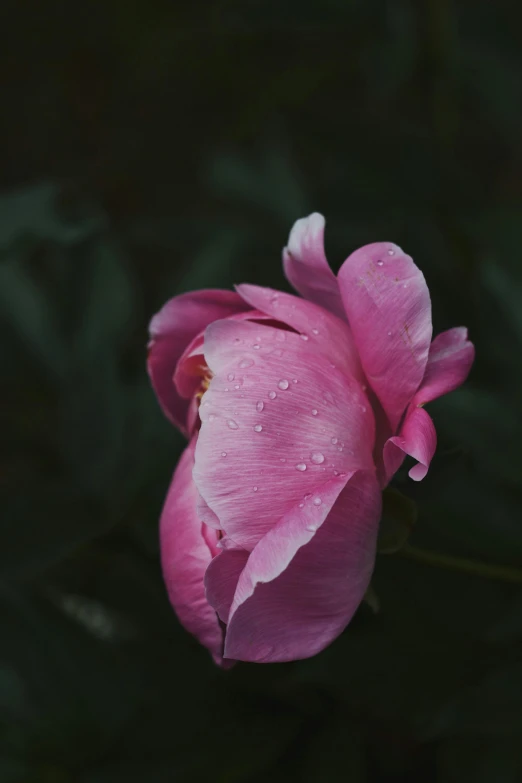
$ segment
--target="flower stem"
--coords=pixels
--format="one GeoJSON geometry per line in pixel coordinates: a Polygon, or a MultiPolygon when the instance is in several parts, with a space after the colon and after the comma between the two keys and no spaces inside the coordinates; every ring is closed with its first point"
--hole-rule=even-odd
{"type": "Polygon", "coordinates": [[[488,564],[463,558],[425,550],[406,544],[398,553],[407,558],[412,560],[448,570],[456,571],[515,584],[522,584],[522,570],[511,567],[488,564]]]}

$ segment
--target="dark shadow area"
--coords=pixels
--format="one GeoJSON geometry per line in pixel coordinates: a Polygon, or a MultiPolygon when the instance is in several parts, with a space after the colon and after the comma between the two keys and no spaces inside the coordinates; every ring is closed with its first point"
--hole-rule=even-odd
{"type": "Polygon", "coordinates": [[[466,324],[478,355],[466,386],[429,406],[440,440],[428,479],[416,485],[402,471],[393,483],[420,507],[412,542],[415,546],[522,570],[522,184],[522,47],[514,3],[483,0],[358,0],[213,2],[4,0],[0,9],[2,90],[0,193],[1,462],[0,575],[0,780],[4,783],[343,783],[516,783],[522,779],[522,586],[414,562],[400,555],[378,557],[374,583],[381,611],[362,606],[352,624],[332,646],[312,660],[276,665],[241,664],[223,673],[179,624],[168,603],[160,572],[157,527],[162,503],[183,442],[159,411],[145,371],[148,320],[169,297],[194,288],[225,287],[244,281],[289,290],[281,269],[281,251],[294,220],[317,210],[327,216],[326,249],[334,269],[359,245],[381,240],[395,241],[411,254],[426,276],[432,296],[435,332],[466,324]]]}

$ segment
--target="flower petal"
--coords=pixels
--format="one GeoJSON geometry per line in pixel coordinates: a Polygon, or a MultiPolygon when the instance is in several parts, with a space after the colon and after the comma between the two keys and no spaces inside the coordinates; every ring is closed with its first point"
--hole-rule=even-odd
{"type": "Polygon", "coordinates": [[[391,437],[384,446],[384,461],[386,473],[386,485],[402,464],[405,454],[417,460],[418,464],[411,468],[409,475],[414,481],[421,481],[427,473],[432,458],[435,452],[437,440],[436,432],[431,418],[423,408],[413,406],[408,411],[398,436],[391,437]]]}
{"type": "Polygon", "coordinates": [[[247,284],[243,284],[236,287],[239,294],[247,303],[278,321],[290,327],[302,336],[303,341],[307,342],[310,348],[318,351],[332,362],[362,382],[364,378],[357,351],[350,328],[347,323],[318,305],[295,296],[267,288],[247,284]]]}
{"type": "Polygon", "coordinates": [[[297,220],[290,233],[287,246],[283,249],[283,264],[285,275],[293,287],[306,299],[320,305],[341,318],[345,318],[345,314],[336,277],[330,268],[324,252],[324,237],[325,219],[321,214],[313,212],[310,216],[297,220]]]}
{"type": "Polygon", "coordinates": [[[206,597],[209,603],[215,610],[223,622],[227,624],[231,604],[233,600],[239,577],[248,560],[249,554],[245,549],[227,548],[215,557],[206,571],[205,578],[206,597]]]}
{"type": "Polygon", "coordinates": [[[269,531],[252,552],[240,576],[230,612],[225,642],[226,655],[240,660],[262,662],[288,661],[309,657],[321,651],[341,633],[351,619],[366,592],[374,565],[377,531],[381,505],[381,495],[374,472],[358,472],[350,477],[332,479],[306,501],[291,508],[275,527],[269,531]]]}
{"type": "Polygon", "coordinates": [[[196,490],[192,478],[195,444],[194,439],[181,456],[166,498],[160,521],[160,533],[161,555],[163,574],[170,600],[182,625],[208,649],[217,663],[222,665],[223,633],[215,611],[205,599],[204,574],[212,559],[213,551],[217,551],[217,533],[203,525],[196,514],[196,490]]]}
{"type": "Polygon", "coordinates": [[[444,332],[435,337],[430,348],[425,374],[421,385],[414,399],[414,404],[419,405],[424,404],[456,389],[466,380],[474,360],[475,352],[474,346],[468,339],[467,329],[463,327],[457,327],[444,332]]]}
{"type": "Polygon", "coordinates": [[[259,324],[222,320],[206,328],[205,357],[214,375],[200,405],[201,428],[196,451],[194,479],[203,498],[219,519],[222,529],[241,547],[251,550],[259,540],[288,510],[330,477],[362,468],[373,469],[372,451],[374,435],[373,413],[361,386],[349,375],[343,373],[294,333],[259,324]]]}
{"type": "Polygon", "coordinates": [[[421,383],[427,363],[432,331],[430,297],[424,277],[411,258],[396,245],[389,243],[377,243],[362,247],[349,256],[339,271],[339,283],[344,305],[368,382],[376,393],[388,417],[392,430],[395,431],[405,410],[421,383]]]}
{"type": "Polygon", "coordinates": [[[168,301],[160,311],[152,318],[149,328],[150,336],[148,362],[148,373],[162,409],[169,420],[187,435],[187,414],[189,406],[188,400],[181,398],[174,385],[173,378],[177,363],[188,344],[211,322],[246,309],[243,300],[234,292],[222,290],[201,290],[180,295],[168,301]]]}
{"type": "MultiPolygon", "coordinates": [[[[187,346],[177,362],[173,378],[175,387],[182,398],[191,399],[201,386],[201,382],[205,369],[204,344],[204,330],[201,330],[187,346]]],[[[233,320],[267,320],[271,317],[263,313],[249,308],[241,312],[227,316],[233,320]]]]}

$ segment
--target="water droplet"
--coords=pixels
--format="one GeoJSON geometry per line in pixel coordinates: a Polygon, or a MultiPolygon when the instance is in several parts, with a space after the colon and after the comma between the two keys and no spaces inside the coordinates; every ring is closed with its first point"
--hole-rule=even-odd
{"type": "Polygon", "coordinates": [[[276,349],[272,351],[271,354],[278,357],[282,357],[284,355],[284,351],[281,349],[276,349]]]}
{"type": "Polygon", "coordinates": [[[227,392],[229,391],[229,387],[225,387],[224,391],[227,392]]]}
{"type": "Polygon", "coordinates": [[[392,332],[390,330],[389,332],[388,330],[387,334],[390,338],[392,336],[392,332]]]}
{"type": "Polygon", "coordinates": [[[333,471],[334,475],[335,476],[339,476],[339,471],[335,470],[333,471]]]}
{"type": "Polygon", "coordinates": [[[241,360],[238,366],[241,368],[246,368],[251,366],[254,364],[253,360],[246,358],[241,360]]]}
{"type": "Polygon", "coordinates": [[[404,289],[408,288],[408,284],[406,282],[404,285],[403,283],[403,287],[404,289]]]}
{"type": "Polygon", "coordinates": [[[260,345],[257,343],[253,345],[253,349],[258,350],[260,349],[260,345]]]}
{"type": "Polygon", "coordinates": [[[229,373],[227,377],[228,380],[230,381],[234,380],[235,376],[234,373],[229,373]]]}
{"type": "Polygon", "coordinates": [[[239,390],[240,388],[240,384],[236,384],[234,387],[235,390],[239,390]]]}
{"type": "Polygon", "coordinates": [[[302,472],[306,470],[306,464],[304,463],[299,463],[295,466],[297,470],[302,472]]]}
{"type": "Polygon", "coordinates": [[[287,462],[286,461],[286,459],[284,458],[280,458],[280,462],[283,463],[287,462]]]}
{"type": "Polygon", "coordinates": [[[332,437],[331,442],[334,446],[335,445],[338,443],[338,438],[334,437],[332,437]]]}
{"type": "Polygon", "coordinates": [[[229,420],[228,419],[227,424],[229,428],[234,430],[239,429],[239,425],[233,420],[229,420]]]}
{"type": "Polygon", "coordinates": [[[323,463],[325,459],[324,455],[320,452],[316,452],[311,455],[311,460],[314,464],[318,464],[318,465],[323,463]]]}
{"type": "Polygon", "coordinates": [[[377,263],[377,265],[382,266],[383,266],[384,262],[382,260],[378,260],[377,263]]]}
{"type": "Polygon", "coordinates": [[[394,250],[389,249],[387,252],[389,256],[393,256],[394,254],[394,250]]]}
{"type": "Polygon", "coordinates": [[[238,344],[241,343],[242,343],[242,339],[238,337],[234,338],[234,343],[238,344]]]}
{"type": "Polygon", "coordinates": [[[307,500],[311,497],[311,493],[307,493],[306,495],[305,493],[304,499],[307,500]]]}
{"type": "Polygon", "coordinates": [[[316,409],[312,409],[311,412],[313,416],[317,416],[318,414],[318,410],[316,409]]]}
{"type": "Polygon", "coordinates": [[[339,452],[342,452],[344,447],[343,446],[339,446],[338,449],[339,452]]]}
{"type": "Polygon", "coordinates": [[[304,503],[300,503],[299,506],[299,508],[303,508],[304,507],[304,503]]]}
{"type": "Polygon", "coordinates": [[[298,379],[294,378],[293,380],[292,378],[292,382],[295,384],[299,383],[298,382],[298,379]]]}
{"type": "Polygon", "coordinates": [[[278,384],[279,389],[283,390],[287,390],[289,386],[289,384],[288,380],[284,379],[282,380],[280,380],[278,384]]]}
{"type": "Polygon", "coordinates": [[[367,390],[367,386],[366,384],[362,384],[362,387],[361,387],[364,392],[368,391],[367,390]]]}
{"type": "Polygon", "coordinates": [[[320,506],[322,503],[322,499],[319,497],[315,497],[313,501],[313,504],[316,506],[320,506]]]}
{"type": "Polygon", "coordinates": [[[318,334],[319,336],[319,330],[315,328],[313,328],[312,331],[313,334],[317,336],[318,334]]]}
{"type": "Polygon", "coordinates": [[[367,409],[366,406],[362,405],[361,407],[361,411],[365,414],[367,409]]]}
{"type": "Polygon", "coordinates": [[[228,456],[227,455],[227,452],[223,451],[222,453],[221,451],[221,456],[224,457],[228,456]]]}
{"type": "Polygon", "coordinates": [[[257,492],[258,491],[258,487],[256,486],[254,486],[253,489],[254,492],[257,492]]]}
{"type": "Polygon", "coordinates": [[[275,397],[277,396],[275,391],[270,391],[268,394],[269,399],[273,400],[273,399],[277,398],[275,397]]]}
{"type": "Polygon", "coordinates": [[[262,401],[258,401],[256,405],[256,410],[259,412],[263,411],[264,407],[264,403],[262,401]]]}
{"type": "Polygon", "coordinates": [[[258,424],[255,424],[253,428],[255,432],[261,432],[263,428],[262,425],[258,424]]]}
{"type": "Polygon", "coordinates": [[[309,338],[308,335],[304,334],[301,334],[300,336],[303,341],[308,341],[309,338]]]}
{"type": "Polygon", "coordinates": [[[213,415],[212,412],[208,417],[208,421],[210,422],[214,421],[216,417],[214,413],[213,415]]]}

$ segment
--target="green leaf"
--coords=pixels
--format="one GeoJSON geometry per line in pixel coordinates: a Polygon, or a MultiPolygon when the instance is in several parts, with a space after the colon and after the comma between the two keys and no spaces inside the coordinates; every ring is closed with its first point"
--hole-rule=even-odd
{"type": "Polygon", "coordinates": [[[33,355],[38,360],[57,377],[61,378],[65,375],[66,359],[66,349],[57,328],[52,305],[43,292],[35,283],[19,261],[0,262],[0,316],[7,321],[33,355]]]}
{"type": "Polygon", "coordinates": [[[36,763],[61,763],[66,766],[73,761],[80,763],[94,758],[116,739],[137,713],[139,692],[136,686],[139,674],[129,657],[99,641],[57,610],[36,591],[17,591],[0,584],[0,616],[3,630],[2,657],[5,663],[23,682],[23,700],[17,707],[17,715],[0,714],[0,735],[8,730],[10,744],[18,749],[21,756],[36,763]]]}
{"type": "Polygon", "coordinates": [[[266,210],[287,222],[307,213],[307,199],[303,192],[303,188],[291,163],[290,150],[285,149],[282,141],[267,146],[257,160],[249,160],[235,153],[220,156],[213,161],[209,172],[211,184],[217,192],[232,196],[266,210]]]}
{"type": "Polygon", "coordinates": [[[45,482],[41,479],[32,483],[30,492],[15,492],[5,501],[0,529],[0,575],[4,578],[26,579],[39,573],[61,559],[71,554],[80,544],[108,529],[110,520],[98,510],[88,507],[85,497],[65,483],[56,481],[45,482]]]}
{"type": "Polygon", "coordinates": [[[483,265],[482,270],[483,283],[486,291],[494,295],[508,324],[510,325],[517,337],[519,342],[522,344],[522,314],[520,305],[522,301],[522,286],[507,271],[497,264],[492,262],[483,265]]]}
{"type": "Polygon", "coordinates": [[[75,223],[68,223],[61,217],[57,209],[57,201],[60,191],[59,187],[53,183],[42,183],[0,196],[0,251],[13,250],[15,244],[25,240],[52,241],[68,245],[81,241],[100,228],[102,219],[98,216],[88,217],[75,223]]]}
{"type": "Polygon", "coordinates": [[[98,494],[111,484],[122,464],[125,455],[127,411],[124,386],[118,375],[115,357],[110,351],[110,345],[105,345],[99,352],[95,368],[91,365],[80,367],[78,372],[69,379],[70,384],[66,389],[61,420],[61,452],[75,480],[76,485],[86,491],[98,494]]]}
{"type": "Polygon", "coordinates": [[[494,478],[509,482],[515,486],[519,487],[522,464],[519,450],[513,446],[522,440],[522,425],[515,405],[503,394],[468,387],[464,387],[436,401],[430,410],[437,424],[440,416],[440,431],[451,435],[452,441],[469,451],[477,467],[488,481],[494,478]],[[499,460],[499,454],[504,456],[499,460]]]}
{"type": "Polygon", "coordinates": [[[387,487],[383,493],[383,507],[376,550],[381,554],[393,554],[402,548],[406,543],[415,525],[417,518],[417,507],[415,502],[394,488],[387,487]]]}
{"type": "Polygon", "coordinates": [[[220,230],[198,250],[182,277],[177,276],[172,289],[171,295],[202,287],[225,287],[227,283],[232,283],[236,274],[241,261],[248,244],[248,233],[244,229],[231,228],[220,230]]]}
{"type": "Polygon", "coordinates": [[[84,305],[82,309],[82,319],[76,339],[76,355],[78,363],[88,363],[96,359],[98,355],[115,345],[128,333],[136,307],[134,291],[127,264],[117,243],[108,239],[94,242],[90,257],[84,305]]]}

